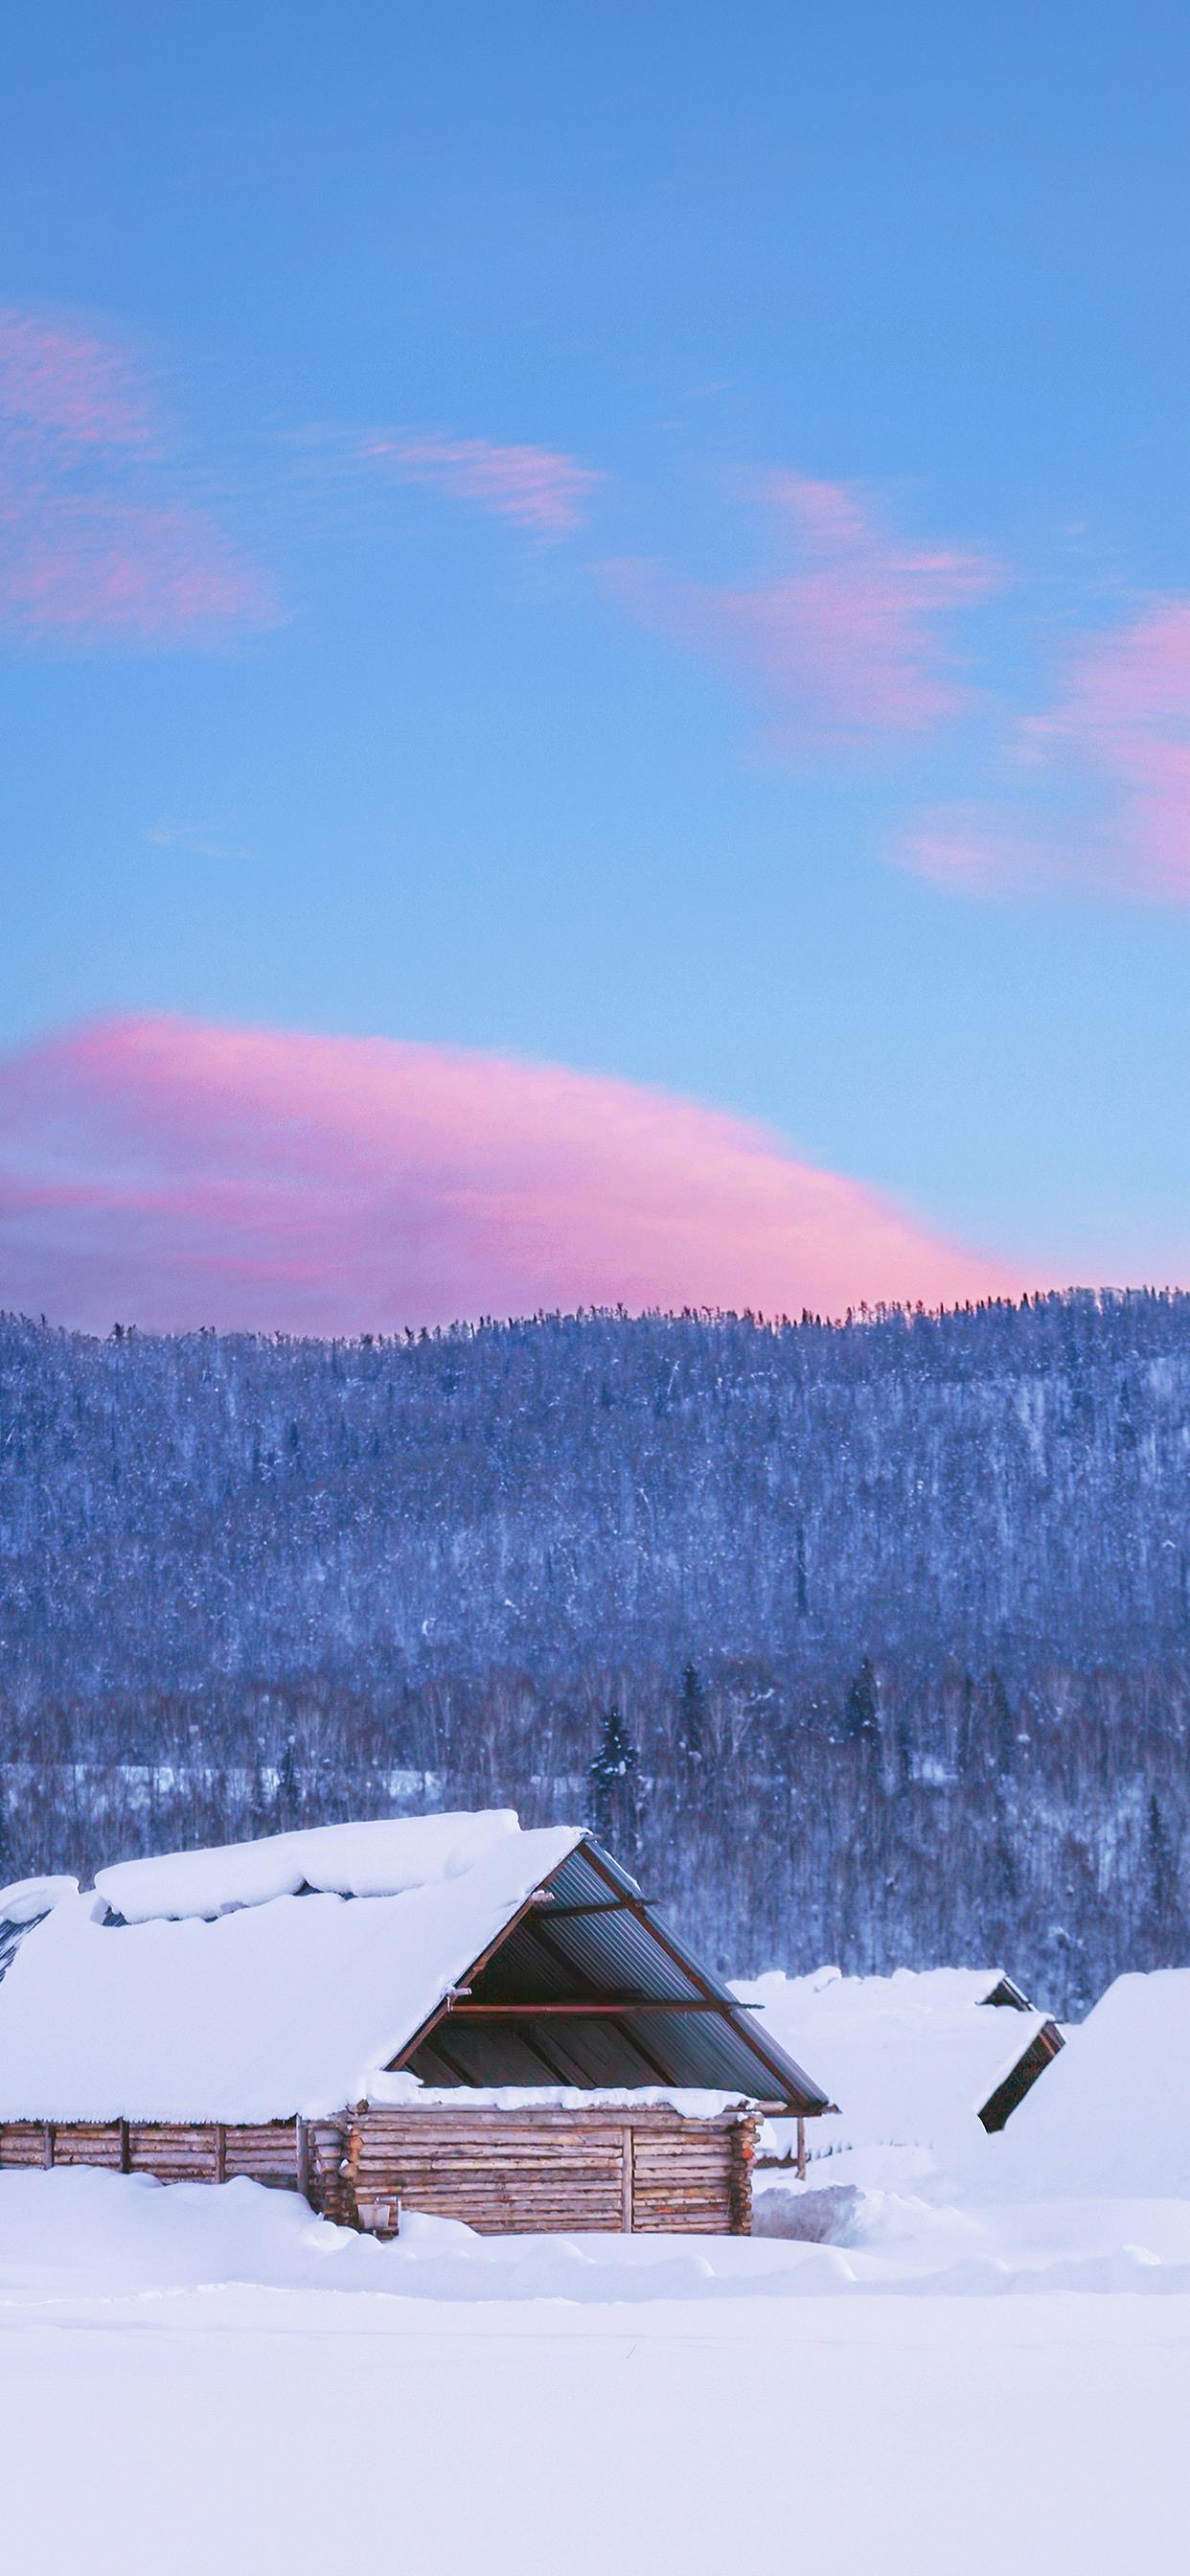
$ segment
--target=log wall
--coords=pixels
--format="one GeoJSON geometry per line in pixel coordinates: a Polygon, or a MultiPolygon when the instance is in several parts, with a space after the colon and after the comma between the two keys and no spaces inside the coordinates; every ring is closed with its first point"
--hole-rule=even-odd
{"type": "Polygon", "coordinates": [[[243,2176],[269,2186],[304,2191],[315,2208],[338,2220],[349,2216],[339,2169],[344,2155],[347,2124],[346,2120],[294,2121],[252,2125],[125,2122],[52,2124],[28,2122],[0,2124],[0,2170],[81,2165],[147,2175],[164,2182],[223,2182],[243,2176]]]}
{"type": "Polygon", "coordinates": [[[751,2226],[751,2175],[757,2124],[753,2115],[732,2113],[701,2121],[653,2105],[642,2110],[471,2109],[449,2107],[366,2108],[353,2119],[244,2125],[125,2122],[53,2124],[26,2122],[0,2124],[0,2169],[84,2166],[151,2176],[163,2182],[219,2183],[243,2176],[273,2187],[304,2191],[312,2206],[330,2218],[381,2235],[396,2233],[399,2206],[462,2220],[483,2234],[527,2232],[678,2232],[747,2234],[751,2226]]]}
{"type": "Polygon", "coordinates": [[[367,2108],[352,2124],[348,2148],[348,2188],[361,2226],[380,2235],[396,2231],[398,2202],[408,2209],[460,2219],[480,2232],[645,2232],[750,2233],[751,2173],[757,2124],[751,2115],[730,2114],[707,2120],[690,2119],[662,2107],[634,2110],[468,2109],[462,2096],[459,2107],[367,2108]]]}

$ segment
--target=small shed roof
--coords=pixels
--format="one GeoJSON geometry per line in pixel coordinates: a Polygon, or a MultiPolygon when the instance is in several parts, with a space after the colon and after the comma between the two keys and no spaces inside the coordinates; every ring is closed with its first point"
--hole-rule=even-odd
{"type": "Polygon", "coordinates": [[[998,1969],[899,1970],[887,1976],[844,1976],[836,1966],[791,1979],[775,1973],[741,1985],[737,1992],[764,2005],[766,2020],[779,2039],[795,2028],[843,2114],[823,2138],[823,2152],[849,2152],[878,2161],[888,2152],[921,2150],[948,2162],[979,2136],[978,2119],[1001,2096],[1022,2062],[1053,2024],[1027,2006],[1019,1988],[1012,1987],[1012,2009],[982,2009],[1002,2000],[1009,1982],[998,1969]]]}
{"type": "Polygon", "coordinates": [[[551,2066],[582,2084],[682,2085],[825,2108],[826,2098],[777,2045],[754,2033],[738,2004],[652,1917],[637,1888],[578,1826],[524,1830],[504,1811],[324,1828],[222,1849],[127,1863],[99,1872],[94,1894],[58,1891],[17,1940],[0,1981],[0,2119],[253,2122],[330,2113],[364,2097],[380,2071],[411,2063],[431,2082],[549,2082],[551,2066]],[[530,1938],[529,1913],[544,1927],[530,1938]]]}

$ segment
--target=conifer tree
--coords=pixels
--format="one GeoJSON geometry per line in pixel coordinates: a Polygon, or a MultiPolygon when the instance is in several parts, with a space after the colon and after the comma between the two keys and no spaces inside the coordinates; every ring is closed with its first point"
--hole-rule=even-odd
{"type": "Polygon", "coordinates": [[[695,1766],[702,1764],[705,1750],[706,1693],[702,1679],[693,1662],[687,1661],[682,1674],[679,1702],[678,1752],[686,1763],[695,1766]]]}
{"type": "Polygon", "coordinates": [[[613,1705],[604,1716],[600,1743],[587,1771],[592,1790],[596,1831],[602,1840],[619,1843],[621,1849],[635,1849],[637,1817],[636,1775],[639,1767],[639,1751],[627,1730],[619,1708],[613,1705]]]}

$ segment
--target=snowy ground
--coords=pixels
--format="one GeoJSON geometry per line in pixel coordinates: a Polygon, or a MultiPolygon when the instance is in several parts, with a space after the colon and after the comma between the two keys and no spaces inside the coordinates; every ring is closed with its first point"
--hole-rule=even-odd
{"type": "Polygon", "coordinates": [[[877,2563],[897,2576],[1002,2576],[1006,2547],[1019,2576],[1184,2570],[1190,2497],[1185,2428],[1190,2397],[1190,2203],[1019,2205],[963,2214],[873,2195],[853,2242],[475,2239],[443,2222],[414,2221],[405,2242],[384,2248],[326,2227],[292,2198],[238,2180],[219,2191],[71,2171],[0,2177],[0,2508],[7,2559],[104,2576],[159,2564],[178,2576],[245,2570],[301,2576],[394,2545],[403,2565],[450,2571],[606,2570],[610,2554],[695,2576],[743,2550],[751,2560],[820,2554],[846,2575],[877,2563]]]}
{"type": "Polygon", "coordinates": [[[725,2564],[822,2559],[843,2576],[1112,2576],[1184,2576],[1190,2517],[1190,1976],[1121,1980],[996,2140],[955,2120],[944,2057],[937,2053],[937,2113],[877,2087],[851,2114],[843,2150],[818,2162],[804,2187],[779,2174],[762,2197],[769,2222],[811,2228],[821,2239],[477,2239],[451,2224],[412,2217],[399,2243],[383,2247],[317,2221],[295,2197],[237,2181],[217,2190],[72,2170],[0,2176],[0,2540],[6,2562],[52,2575],[313,2576],[390,2551],[415,2570],[592,2576],[615,2560],[665,2576],[721,2576],[725,2564]]]}

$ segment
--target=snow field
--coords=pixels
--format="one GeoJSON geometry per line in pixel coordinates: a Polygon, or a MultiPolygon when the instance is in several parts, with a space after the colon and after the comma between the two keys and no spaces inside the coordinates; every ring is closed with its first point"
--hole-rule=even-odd
{"type": "Polygon", "coordinates": [[[0,2535],[12,2563],[103,2576],[168,2566],[170,2576],[312,2576],[381,2548],[433,2576],[602,2576],[615,2559],[663,2576],[720,2576],[725,2564],[815,2557],[847,2576],[1120,2576],[1185,2576],[1190,2519],[1190,1973],[1118,1980],[997,2139],[984,2136],[967,2093],[975,2052],[1013,2040],[1025,2017],[976,2005],[953,1983],[882,1981],[895,1995],[825,1996],[842,2055],[885,2021],[852,2100],[844,2151],[815,2162],[805,2186],[777,2173],[760,2196],[760,2221],[814,2227],[817,2238],[477,2238],[456,2224],[410,2215],[400,2241],[385,2246],[319,2221],[296,2197],[239,2181],[214,2189],[76,2169],[0,2174],[0,2535]]]}
{"type": "Polygon", "coordinates": [[[464,2232],[425,2220],[403,2248],[345,2244],[286,2197],[243,2183],[206,2191],[75,2172],[0,2181],[0,2472],[6,2557],[58,2574],[83,2565],[94,2576],[167,2565],[173,2576],[208,2576],[211,2567],[300,2576],[391,2546],[403,2566],[488,2576],[553,2576],[560,2561],[587,2576],[615,2559],[689,2576],[788,2552],[819,2558],[849,2576],[877,2565],[897,2576],[1000,2576],[1008,2534],[1016,2576],[1116,2576],[1120,2566],[1182,2576],[1188,2495],[1184,2428],[1190,2388],[1190,2293],[1140,2299],[1052,2289],[1047,2296],[831,2295],[816,2264],[839,2248],[694,2243],[679,2250],[615,2240],[477,2247],[464,2232]]]}

